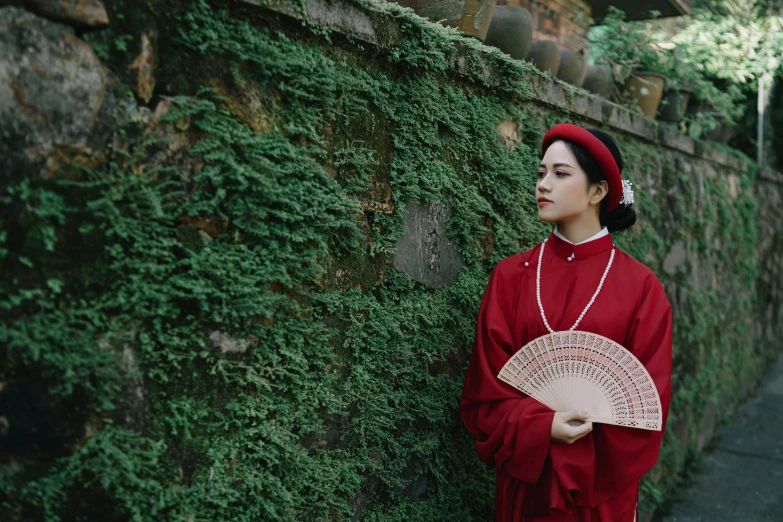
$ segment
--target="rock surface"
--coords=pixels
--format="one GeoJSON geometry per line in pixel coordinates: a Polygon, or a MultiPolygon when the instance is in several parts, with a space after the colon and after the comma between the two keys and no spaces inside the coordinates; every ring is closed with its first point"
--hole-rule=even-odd
{"type": "Polygon", "coordinates": [[[450,217],[450,210],[445,205],[410,203],[406,205],[404,218],[406,234],[398,241],[393,259],[394,268],[407,274],[412,278],[431,287],[450,286],[456,281],[459,269],[463,264],[456,244],[446,236],[445,226],[450,217]]]}
{"type": "Polygon", "coordinates": [[[145,33],[140,36],[140,52],[134,61],[129,67],[129,69],[136,72],[136,81],[135,90],[139,98],[147,104],[153,96],[156,80],[156,70],[157,64],[154,43],[156,40],[156,34],[153,29],[145,33]]]}
{"type": "Polygon", "coordinates": [[[209,333],[209,339],[213,345],[215,347],[220,349],[221,353],[244,353],[250,348],[254,347],[259,341],[258,337],[254,335],[250,335],[244,338],[237,339],[224,332],[216,330],[209,333]]]}
{"type": "Polygon", "coordinates": [[[90,28],[95,29],[108,26],[109,20],[104,4],[97,0],[0,0],[0,5],[12,5],[21,7],[45,17],[84,29],[90,28]]]}
{"type": "Polygon", "coordinates": [[[9,177],[34,176],[50,177],[59,176],[73,163],[90,165],[101,162],[114,125],[115,96],[112,90],[112,77],[89,46],[74,35],[70,28],[45,20],[19,8],[0,8],[0,172],[8,173],[0,178],[0,184],[8,183],[9,177]]]}

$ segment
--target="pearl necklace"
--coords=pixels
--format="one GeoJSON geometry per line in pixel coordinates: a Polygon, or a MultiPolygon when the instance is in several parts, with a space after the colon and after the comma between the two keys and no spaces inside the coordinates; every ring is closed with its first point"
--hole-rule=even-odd
{"type": "MultiPolygon", "coordinates": [[[[536,283],[536,294],[538,305],[544,324],[550,333],[555,333],[547,321],[541,299],[540,290],[541,285],[540,283],[541,267],[546,240],[545,239],[541,246],[538,261],[536,283]]],[[[578,318],[570,330],[573,331],[583,318],[594,302],[604,283],[614,258],[615,253],[615,249],[612,247],[610,258],[597,289],[587,305],[578,318]]],[[[569,261],[572,259],[570,256],[569,261]]]]}

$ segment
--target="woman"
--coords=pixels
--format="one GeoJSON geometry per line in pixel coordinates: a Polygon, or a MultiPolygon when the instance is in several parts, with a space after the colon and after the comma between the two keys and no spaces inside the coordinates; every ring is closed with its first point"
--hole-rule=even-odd
{"type": "Polygon", "coordinates": [[[544,243],[500,261],[494,268],[481,303],[474,346],[468,368],[460,408],[463,422],[476,440],[477,453],[483,462],[496,470],[495,522],[631,522],[636,520],[639,481],[657,462],[663,432],[592,423],[585,411],[556,412],[499,380],[496,375],[513,353],[532,340],[551,331],[564,331],[577,324],[578,329],[600,334],[624,346],[645,366],[659,391],[664,428],[670,402],[672,311],[661,283],[650,269],[615,247],[609,234],[629,228],[636,220],[630,183],[621,180],[622,158],[614,141],[606,133],[563,123],[552,128],[544,138],[536,192],[540,220],[557,223],[555,229],[544,243]]]}

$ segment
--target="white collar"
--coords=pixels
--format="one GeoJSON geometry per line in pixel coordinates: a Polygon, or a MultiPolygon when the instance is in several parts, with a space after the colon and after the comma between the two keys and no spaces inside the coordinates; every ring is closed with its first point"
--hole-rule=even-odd
{"type": "MultiPolygon", "coordinates": [[[[609,234],[607,227],[603,227],[601,231],[590,237],[578,243],[576,243],[577,245],[586,243],[600,238],[605,236],[609,234]]],[[[566,238],[561,234],[559,232],[555,226],[554,233],[557,237],[570,244],[574,244],[566,238]]]]}

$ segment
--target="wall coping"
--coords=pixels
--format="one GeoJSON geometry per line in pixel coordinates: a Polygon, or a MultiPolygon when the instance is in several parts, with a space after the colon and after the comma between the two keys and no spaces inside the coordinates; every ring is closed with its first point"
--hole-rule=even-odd
{"type": "MultiPolygon", "coordinates": [[[[574,87],[551,76],[521,65],[518,61],[453,29],[457,57],[452,62],[452,67],[459,75],[476,77],[477,67],[482,80],[489,85],[500,85],[501,80],[495,72],[515,68],[532,89],[532,100],[539,104],[565,110],[597,124],[661,146],[737,170],[744,171],[749,169],[749,162],[709,143],[692,139],[669,126],[605,99],[574,87]]],[[[403,36],[401,19],[423,19],[414,14],[412,10],[391,3],[374,0],[362,0],[361,4],[353,0],[299,0],[295,2],[283,0],[238,0],[243,3],[260,7],[319,26],[372,45],[387,49],[401,45],[403,36]]],[[[783,176],[776,172],[777,176],[763,176],[770,181],[783,180],[783,176]]],[[[441,25],[430,23],[435,31],[444,29],[441,25]]]]}
{"type": "Polygon", "coordinates": [[[760,168],[758,174],[757,179],[764,181],[778,184],[783,185],[783,173],[775,171],[774,169],[768,168],[760,168]]]}

